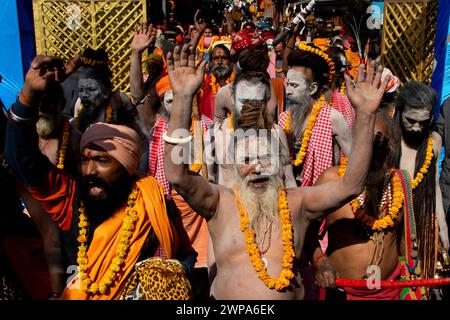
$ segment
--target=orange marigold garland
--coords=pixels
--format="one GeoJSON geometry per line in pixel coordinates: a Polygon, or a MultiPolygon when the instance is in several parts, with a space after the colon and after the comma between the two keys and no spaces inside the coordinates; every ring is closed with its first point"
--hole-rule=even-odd
{"type": "Polygon", "coordinates": [[[291,127],[291,113],[289,110],[286,115],[286,117],[283,129],[287,137],[290,133],[291,127]]]}
{"type": "Polygon", "coordinates": [[[204,52],[209,52],[213,47],[214,41],[215,43],[218,39],[218,36],[213,36],[211,39],[211,41],[209,47],[207,48],[204,47],[204,36],[201,36],[201,37],[197,46],[197,50],[198,50],[203,53],[204,52]]]}
{"type": "Polygon", "coordinates": [[[304,51],[310,52],[322,58],[328,64],[329,70],[328,75],[329,73],[329,81],[331,82],[333,79],[335,75],[335,67],[334,63],[330,57],[323,51],[320,49],[314,48],[305,44],[306,43],[302,42],[298,45],[298,49],[304,51]]]}
{"type": "Polygon", "coordinates": [[[280,188],[279,192],[278,207],[280,216],[280,220],[282,232],[283,249],[284,253],[282,263],[282,269],[278,279],[273,278],[267,273],[267,269],[263,261],[259,250],[255,240],[255,231],[249,228],[249,223],[250,223],[248,215],[244,208],[243,208],[235,189],[233,190],[239,210],[240,216],[240,230],[244,233],[247,246],[247,253],[249,254],[252,265],[259,277],[269,289],[273,289],[280,291],[290,286],[291,281],[294,277],[293,268],[293,262],[295,255],[293,245],[293,232],[289,207],[288,207],[286,191],[284,188],[280,188]]]}
{"type": "Polygon", "coordinates": [[[346,88],[345,87],[345,82],[342,82],[341,86],[339,91],[341,95],[345,95],[346,88]]]}
{"type": "Polygon", "coordinates": [[[64,164],[66,152],[69,144],[70,136],[70,123],[69,119],[66,118],[64,122],[63,134],[60,148],[59,152],[57,168],[60,169],[64,169],[64,164]]]}
{"type": "Polygon", "coordinates": [[[411,186],[412,184],[412,189],[414,189],[420,184],[424,177],[427,173],[432,160],[434,156],[433,147],[433,141],[431,133],[428,138],[427,145],[425,160],[421,168],[416,175],[416,176],[412,181],[411,186]]]}
{"type": "Polygon", "coordinates": [[[81,287],[86,293],[97,294],[105,294],[117,278],[122,269],[130,248],[130,242],[138,219],[136,210],[134,209],[135,201],[138,195],[138,190],[134,187],[128,198],[128,206],[126,209],[126,215],[123,221],[121,230],[122,236],[120,243],[116,250],[116,254],[102,279],[98,283],[91,280],[88,274],[87,266],[88,264],[87,249],[87,231],[89,224],[82,202],[79,209],[79,235],[77,239],[79,243],[77,258],[78,267],[80,275],[81,287]]]}
{"type": "MultiPolygon", "coordinates": [[[[300,149],[297,155],[295,160],[292,162],[294,166],[298,166],[302,164],[306,155],[307,150],[309,142],[311,138],[313,129],[318,116],[325,102],[325,96],[321,95],[320,99],[315,103],[313,107],[310,115],[304,132],[300,149]]],[[[289,121],[285,121],[289,124],[289,130],[290,128],[290,111],[288,117],[289,121]]]]}
{"type": "MultiPolygon", "coordinates": [[[[358,198],[353,199],[350,204],[352,211],[356,218],[363,222],[363,223],[374,231],[382,231],[390,227],[393,227],[397,221],[398,217],[398,211],[402,208],[404,199],[404,195],[402,189],[401,180],[394,168],[390,170],[392,195],[392,199],[391,204],[386,215],[382,218],[376,219],[366,214],[361,208],[362,204],[358,200],[358,198]]],[[[341,163],[339,168],[338,173],[341,178],[344,176],[346,170],[348,158],[341,158],[341,163]]]]}

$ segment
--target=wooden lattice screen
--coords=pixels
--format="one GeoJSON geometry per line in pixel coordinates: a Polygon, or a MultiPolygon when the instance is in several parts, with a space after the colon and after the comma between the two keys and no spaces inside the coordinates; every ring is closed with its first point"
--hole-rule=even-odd
{"type": "Polygon", "coordinates": [[[382,63],[393,71],[400,79],[403,83],[409,80],[417,80],[430,84],[433,69],[434,47],[434,40],[436,31],[437,11],[437,0],[385,0],[384,7],[383,36],[382,51],[382,63]]]}
{"type": "Polygon", "coordinates": [[[95,0],[34,0],[33,5],[37,53],[39,54],[56,55],[68,60],[88,47],[95,49],[102,48],[108,52],[110,63],[110,67],[113,73],[113,80],[114,89],[125,92],[129,92],[129,75],[130,45],[134,24],[146,19],[146,0],[105,0],[101,1],[95,0]]]}

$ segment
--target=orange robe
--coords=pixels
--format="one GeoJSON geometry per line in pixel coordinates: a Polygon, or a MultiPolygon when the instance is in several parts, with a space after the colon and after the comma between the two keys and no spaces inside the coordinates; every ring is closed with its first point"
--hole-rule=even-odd
{"type": "MultiPolygon", "coordinates": [[[[180,246],[180,239],[176,227],[169,219],[167,214],[163,188],[153,177],[148,176],[137,180],[136,185],[139,191],[135,204],[138,219],[132,236],[130,240],[130,249],[122,269],[123,272],[110,288],[109,292],[105,295],[89,295],[80,289],[77,275],[71,279],[64,291],[61,298],[82,300],[89,299],[95,300],[112,299],[119,299],[129,276],[132,272],[151,229],[153,229],[168,259],[174,258],[180,246]]],[[[29,188],[30,193],[36,198],[57,223],[61,230],[68,231],[71,225],[73,216],[73,204],[76,186],[76,181],[64,172],[51,168],[46,181],[38,187],[29,188]]],[[[96,228],[87,252],[88,262],[88,275],[93,282],[100,282],[116,254],[116,248],[121,239],[121,229],[126,207],[123,207],[115,212],[112,216],[96,228]]],[[[190,248],[190,243],[182,242],[181,246],[190,248]]]]}

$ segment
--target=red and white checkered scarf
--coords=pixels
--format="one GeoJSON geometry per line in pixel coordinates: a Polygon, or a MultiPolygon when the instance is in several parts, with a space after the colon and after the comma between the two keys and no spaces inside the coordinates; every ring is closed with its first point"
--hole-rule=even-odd
{"type": "Polygon", "coordinates": [[[326,102],[322,107],[312,131],[312,135],[308,146],[303,166],[303,176],[301,186],[312,186],[325,170],[333,165],[333,141],[331,120],[330,116],[331,108],[326,102]]]}
{"type": "Polygon", "coordinates": [[[355,113],[354,109],[346,95],[342,95],[338,90],[334,90],[332,94],[332,104],[333,108],[343,114],[348,123],[350,128],[352,128],[355,117],[355,113]]]}
{"type": "MultiPolygon", "coordinates": [[[[308,145],[306,156],[303,165],[303,176],[301,186],[312,186],[321,174],[325,170],[333,165],[333,149],[332,130],[330,114],[332,108],[326,102],[318,115],[316,122],[312,131],[312,135],[308,145]]],[[[279,126],[284,128],[288,112],[283,112],[279,118],[279,126]]],[[[296,156],[293,146],[290,146],[291,156],[295,158],[296,156]]]]}
{"type": "MultiPolygon", "coordinates": [[[[168,180],[166,179],[164,169],[164,145],[163,134],[168,131],[168,123],[164,118],[159,116],[153,128],[153,133],[150,137],[149,142],[149,175],[153,176],[163,187],[164,191],[164,195],[169,199],[171,198],[170,191],[170,185],[168,180]]],[[[201,119],[202,131],[204,135],[207,131],[209,126],[213,125],[213,121],[203,115],[202,114],[201,119]]]]}

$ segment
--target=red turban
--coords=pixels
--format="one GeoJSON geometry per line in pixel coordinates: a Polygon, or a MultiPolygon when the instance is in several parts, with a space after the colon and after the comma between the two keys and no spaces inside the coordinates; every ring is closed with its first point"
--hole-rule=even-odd
{"type": "Polygon", "coordinates": [[[232,41],[231,50],[232,54],[236,54],[247,48],[252,49],[257,47],[264,43],[264,40],[259,34],[256,30],[243,29],[238,32],[232,35],[232,41]]]}
{"type": "Polygon", "coordinates": [[[130,175],[134,174],[138,166],[141,154],[140,141],[139,135],[135,130],[123,125],[117,125],[102,123],[95,123],[89,127],[82,136],[80,144],[80,149],[81,151],[91,143],[105,150],[108,154],[119,162],[127,171],[130,175]]]}

